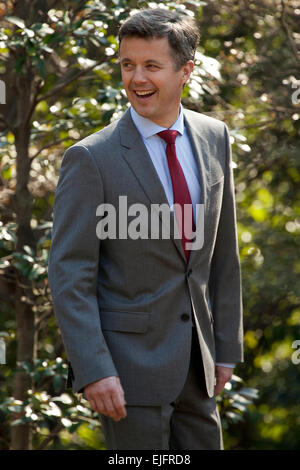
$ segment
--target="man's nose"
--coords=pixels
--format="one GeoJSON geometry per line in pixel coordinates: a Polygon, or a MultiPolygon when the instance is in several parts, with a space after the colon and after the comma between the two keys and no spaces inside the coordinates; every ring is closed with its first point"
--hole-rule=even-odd
{"type": "Polygon", "coordinates": [[[134,72],[133,78],[133,82],[137,84],[144,83],[147,81],[143,68],[137,66],[134,72]]]}

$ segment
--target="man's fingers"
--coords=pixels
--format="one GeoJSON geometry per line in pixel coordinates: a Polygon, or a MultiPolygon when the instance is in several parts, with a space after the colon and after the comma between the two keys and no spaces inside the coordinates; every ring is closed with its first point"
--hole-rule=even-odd
{"type": "Polygon", "coordinates": [[[126,417],[125,403],[124,396],[124,392],[122,386],[117,378],[117,386],[107,392],[105,404],[110,417],[112,417],[115,421],[119,421],[121,419],[126,417]]]}
{"type": "Polygon", "coordinates": [[[119,420],[118,413],[119,412],[117,412],[110,396],[104,397],[104,399],[103,399],[98,396],[95,400],[90,399],[89,401],[91,406],[93,410],[99,413],[112,418],[115,420],[119,420]]]}
{"type": "Polygon", "coordinates": [[[114,421],[118,421],[122,418],[119,415],[117,410],[116,409],[111,396],[108,396],[105,402],[107,412],[109,417],[111,417],[114,421]]]}
{"type": "Polygon", "coordinates": [[[219,394],[223,389],[228,381],[230,381],[232,376],[233,369],[228,367],[222,366],[217,366],[216,369],[216,381],[215,392],[215,396],[219,394]]]}
{"type": "Polygon", "coordinates": [[[113,405],[119,419],[125,418],[127,414],[126,411],[125,405],[126,403],[124,399],[124,394],[116,393],[112,395],[112,399],[113,405]]]}
{"type": "Polygon", "coordinates": [[[219,381],[218,379],[216,384],[215,391],[215,396],[219,394],[223,389],[227,381],[219,381]]]}
{"type": "Polygon", "coordinates": [[[94,399],[90,398],[89,401],[90,404],[93,410],[99,413],[106,415],[108,414],[106,408],[102,399],[99,396],[94,399]]]}
{"type": "Polygon", "coordinates": [[[124,396],[123,391],[119,390],[117,390],[108,395],[107,396],[105,402],[106,409],[109,416],[116,421],[118,421],[121,419],[126,417],[126,413],[124,396]]]}
{"type": "Polygon", "coordinates": [[[118,377],[109,377],[100,380],[87,386],[85,389],[86,396],[94,410],[117,421],[126,417],[126,413],[124,396],[124,392],[118,377]]]}

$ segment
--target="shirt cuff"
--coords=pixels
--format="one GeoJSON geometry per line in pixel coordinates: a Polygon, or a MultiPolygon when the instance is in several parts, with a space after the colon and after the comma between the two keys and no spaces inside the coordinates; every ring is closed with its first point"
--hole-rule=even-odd
{"type": "Polygon", "coordinates": [[[220,366],[225,367],[234,368],[236,364],[228,363],[216,363],[216,366],[220,366]]]}

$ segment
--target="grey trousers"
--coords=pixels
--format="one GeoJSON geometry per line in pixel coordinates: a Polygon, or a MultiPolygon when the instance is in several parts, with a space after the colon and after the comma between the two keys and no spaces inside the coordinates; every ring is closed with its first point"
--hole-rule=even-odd
{"type": "Polygon", "coordinates": [[[161,406],[126,406],[127,417],[116,423],[110,418],[100,414],[107,450],[223,450],[223,443],[220,419],[215,398],[209,398],[206,393],[203,368],[197,334],[193,326],[193,335],[190,362],[188,375],[182,391],[174,402],[161,406]]]}

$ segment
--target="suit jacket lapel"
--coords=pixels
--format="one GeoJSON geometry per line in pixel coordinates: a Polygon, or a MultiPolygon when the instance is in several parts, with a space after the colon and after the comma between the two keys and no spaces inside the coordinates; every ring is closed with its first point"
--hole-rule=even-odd
{"type": "MultiPolygon", "coordinates": [[[[135,126],[131,118],[129,110],[128,110],[121,119],[119,123],[120,136],[122,149],[122,156],[125,160],[133,173],[134,173],[141,187],[151,203],[160,205],[164,203],[168,205],[168,201],[165,192],[149,154],[138,131],[135,126]]],[[[170,236],[181,256],[185,259],[183,248],[180,239],[174,237],[174,230],[175,218],[173,213],[171,213],[170,222],[170,236]]],[[[162,219],[161,213],[160,218],[162,219]]]]}

